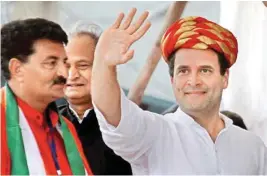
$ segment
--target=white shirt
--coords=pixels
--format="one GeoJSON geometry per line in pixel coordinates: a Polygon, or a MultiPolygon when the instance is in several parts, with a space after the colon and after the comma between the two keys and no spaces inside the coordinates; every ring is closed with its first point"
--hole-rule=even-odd
{"type": "Polygon", "coordinates": [[[89,109],[88,109],[84,112],[83,117],[84,118],[80,118],[78,114],[70,105],[69,103],[69,108],[77,119],[80,124],[81,124],[83,120],[88,114],[92,109],[93,108],[89,109]]]}
{"type": "Polygon", "coordinates": [[[230,119],[222,115],[226,127],[220,133],[214,143],[205,129],[203,128],[190,117],[179,109],[174,113],[164,115],[164,116],[143,110],[126,98],[122,92],[121,96],[122,116],[119,124],[116,128],[107,123],[101,112],[100,112],[94,104],[94,108],[105,143],[124,159],[131,163],[134,174],[158,174],[162,175],[169,174],[232,174],[236,175],[243,174],[252,175],[263,174],[267,174],[267,149],[259,137],[251,133],[233,125],[230,119]]]}

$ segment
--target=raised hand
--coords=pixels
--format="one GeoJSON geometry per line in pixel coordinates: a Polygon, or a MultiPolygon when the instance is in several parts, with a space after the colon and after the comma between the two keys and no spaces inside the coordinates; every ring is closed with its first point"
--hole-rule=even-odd
{"type": "Polygon", "coordinates": [[[134,54],[134,50],[129,49],[132,44],[143,36],[147,31],[151,25],[149,21],[144,24],[147,18],[149,13],[147,11],[143,13],[135,23],[132,23],[134,17],[136,12],[136,8],[133,8],[130,12],[125,20],[122,25],[122,21],[124,17],[124,13],[120,13],[114,24],[106,30],[103,33],[100,38],[96,47],[95,55],[95,59],[99,61],[104,62],[109,66],[115,66],[120,64],[124,64],[132,58],[134,54]]]}

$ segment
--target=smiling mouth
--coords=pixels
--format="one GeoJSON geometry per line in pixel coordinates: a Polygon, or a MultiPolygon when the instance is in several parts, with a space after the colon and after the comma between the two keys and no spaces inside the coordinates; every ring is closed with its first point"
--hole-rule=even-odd
{"type": "Polygon", "coordinates": [[[84,84],[67,84],[67,87],[77,87],[84,86],[84,84]]]}
{"type": "Polygon", "coordinates": [[[197,92],[185,92],[185,95],[202,95],[206,93],[207,92],[200,91],[202,92],[199,91],[195,91],[197,92]]]}

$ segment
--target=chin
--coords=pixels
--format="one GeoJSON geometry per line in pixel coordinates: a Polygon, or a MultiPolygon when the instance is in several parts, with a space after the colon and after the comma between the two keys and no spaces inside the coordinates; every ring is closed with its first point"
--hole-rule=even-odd
{"type": "Polygon", "coordinates": [[[74,93],[65,93],[65,97],[72,99],[76,99],[84,97],[83,96],[77,92],[72,92],[74,93]]]}
{"type": "Polygon", "coordinates": [[[188,108],[188,110],[193,112],[197,112],[205,110],[205,108],[201,107],[190,107],[192,108],[188,108]]]}
{"type": "Polygon", "coordinates": [[[183,105],[184,109],[186,109],[188,111],[196,112],[205,110],[206,108],[207,107],[203,104],[186,104],[188,105],[183,105]]]}

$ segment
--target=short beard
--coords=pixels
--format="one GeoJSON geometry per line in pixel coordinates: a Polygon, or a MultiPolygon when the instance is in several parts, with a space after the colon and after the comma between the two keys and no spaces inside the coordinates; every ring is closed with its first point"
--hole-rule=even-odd
{"type": "Polygon", "coordinates": [[[184,104],[180,103],[180,109],[189,114],[192,113],[211,114],[209,113],[212,113],[215,109],[219,109],[220,107],[220,105],[222,97],[222,91],[219,96],[214,99],[209,99],[203,104],[199,105],[198,104],[196,108],[196,105],[189,104],[191,105],[182,105],[184,104]]]}

